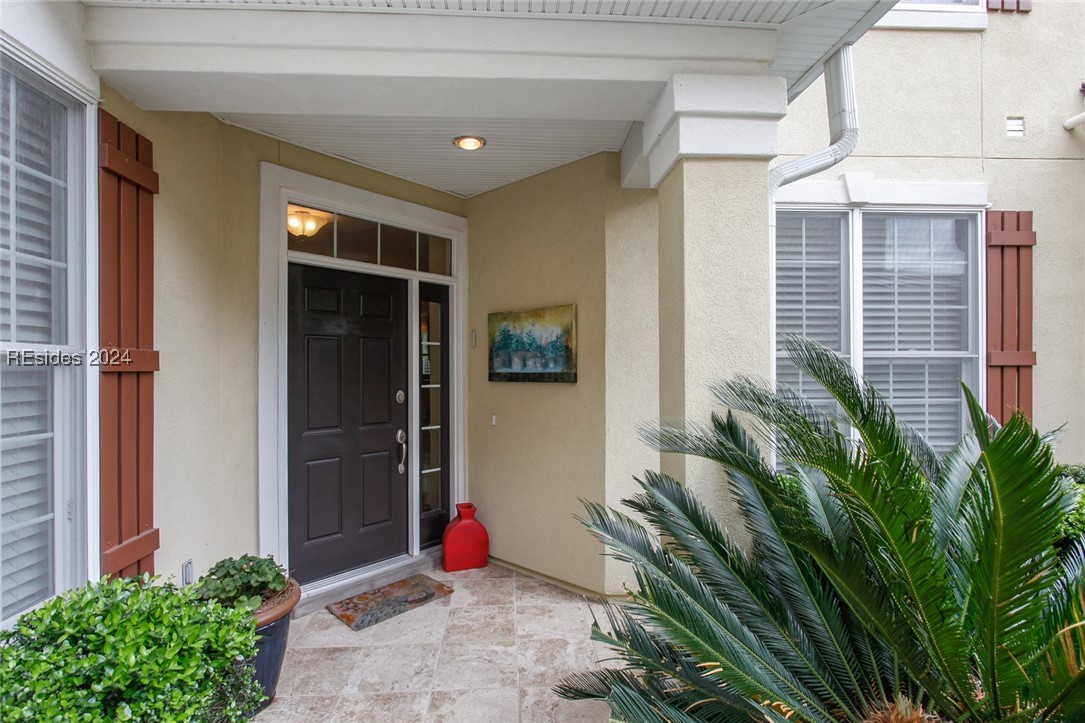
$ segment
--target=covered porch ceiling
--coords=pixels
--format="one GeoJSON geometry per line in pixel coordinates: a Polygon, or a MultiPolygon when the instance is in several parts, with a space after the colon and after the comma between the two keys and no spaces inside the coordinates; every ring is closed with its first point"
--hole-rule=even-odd
{"type": "Polygon", "coordinates": [[[105,81],[147,110],[212,112],[223,121],[461,196],[472,196],[597,152],[623,150],[632,126],[645,120],[670,79],[677,74],[779,76],[793,99],[820,74],[823,61],[843,43],[854,42],[893,6],[895,0],[83,0],[88,9],[85,30],[95,68],[105,81]],[[481,151],[467,153],[452,146],[454,136],[483,135],[488,145],[481,151]]]}

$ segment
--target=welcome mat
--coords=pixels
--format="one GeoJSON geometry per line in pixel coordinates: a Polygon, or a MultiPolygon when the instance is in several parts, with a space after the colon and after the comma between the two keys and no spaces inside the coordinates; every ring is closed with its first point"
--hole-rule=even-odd
{"type": "Polygon", "coordinates": [[[453,589],[426,576],[419,574],[361,594],[327,605],[326,609],[355,631],[363,629],[429,602],[452,593],[453,589]]]}

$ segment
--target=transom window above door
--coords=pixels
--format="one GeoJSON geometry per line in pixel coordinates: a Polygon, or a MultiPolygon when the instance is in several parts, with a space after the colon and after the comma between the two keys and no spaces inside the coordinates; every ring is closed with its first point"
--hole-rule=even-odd
{"type": "Polygon", "coordinates": [[[452,241],[447,238],[317,208],[290,203],[287,208],[288,250],[402,269],[448,276],[452,275],[452,241]]]}

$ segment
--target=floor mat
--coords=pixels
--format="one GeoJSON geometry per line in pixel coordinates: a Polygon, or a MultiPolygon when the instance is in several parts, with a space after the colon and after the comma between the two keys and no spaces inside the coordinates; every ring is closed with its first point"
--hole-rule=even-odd
{"type": "Polygon", "coordinates": [[[371,626],[436,599],[452,594],[453,589],[424,575],[419,574],[361,594],[327,605],[326,609],[355,631],[371,626]]]}

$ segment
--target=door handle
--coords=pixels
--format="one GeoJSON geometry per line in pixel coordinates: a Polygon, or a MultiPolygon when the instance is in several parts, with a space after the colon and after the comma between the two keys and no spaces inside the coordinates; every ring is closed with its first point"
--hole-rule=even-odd
{"type": "Polygon", "coordinates": [[[400,457],[398,467],[399,474],[405,474],[405,464],[407,452],[407,433],[402,429],[398,429],[396,435],[396,441],[400,446],[400,457]]]}

